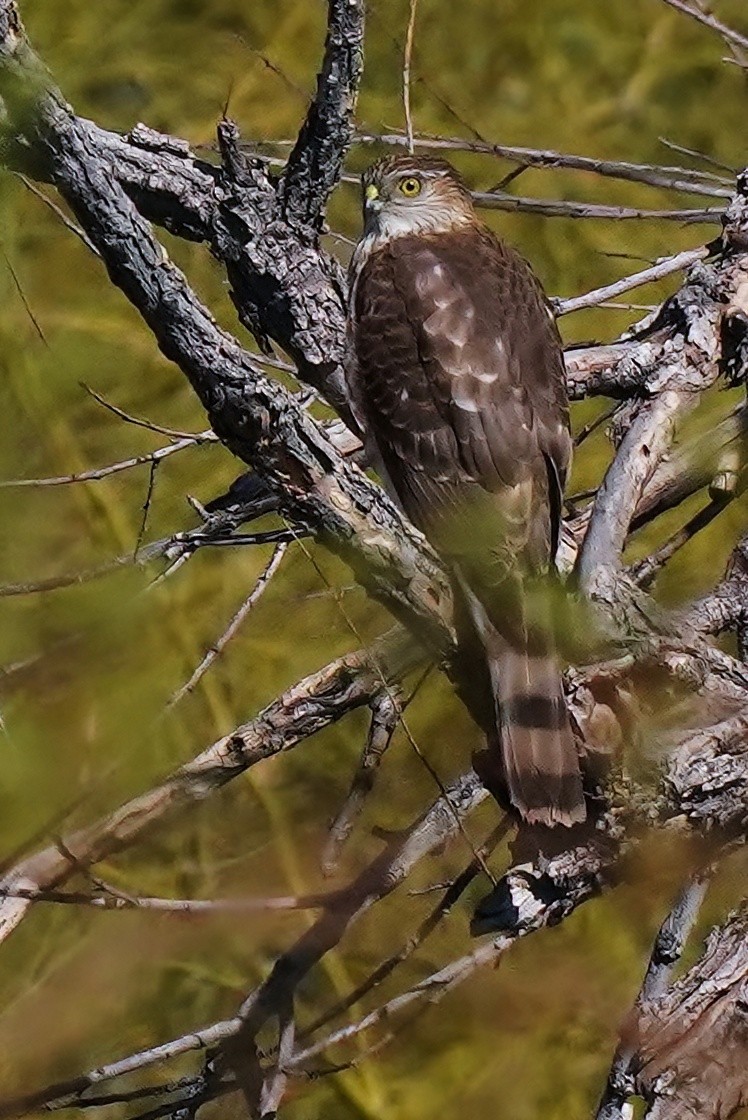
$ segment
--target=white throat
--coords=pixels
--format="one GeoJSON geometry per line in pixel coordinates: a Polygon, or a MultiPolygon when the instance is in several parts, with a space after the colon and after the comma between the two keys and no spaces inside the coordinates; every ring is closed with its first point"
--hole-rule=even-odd
{"type": "Polygon", "coordinates": [[[432,204],[421,207],[414,205],[402,209],[385,206],[367,224],[367,228],[355,248],[350,265],[350,273],[354,280],[370,254],[392,240],[409,235],[420,235],[450,232],[470,223],[470,217],[449,205],[440,206],[432,204]]]}

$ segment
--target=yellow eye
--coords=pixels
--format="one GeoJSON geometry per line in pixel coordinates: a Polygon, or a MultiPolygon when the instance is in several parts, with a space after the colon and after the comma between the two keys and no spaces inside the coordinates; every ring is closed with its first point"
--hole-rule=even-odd
{"type": "Polygon", "coordinates": [[[412,198],[421,193],[421,182],[417,177],[413,176],[403,178],[399,183],[398,187],[401,193],[407,197],[412,198]]]}

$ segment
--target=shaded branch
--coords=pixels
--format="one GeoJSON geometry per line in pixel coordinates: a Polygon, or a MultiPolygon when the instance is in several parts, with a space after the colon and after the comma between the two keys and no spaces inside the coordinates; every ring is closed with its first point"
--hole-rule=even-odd
{"type": "Polygon", "coordinates": [[[324,875],[332,874],[337,868],[340,852],[363,808],[364,801],[373,787],[377,770],[390,743],[400,719],[399,697],[391,689],[382,692],[370,703],[371,717],[367,740],[347,797],[330,826],[329,836],[321,858],[321,864],[324,875]]]}

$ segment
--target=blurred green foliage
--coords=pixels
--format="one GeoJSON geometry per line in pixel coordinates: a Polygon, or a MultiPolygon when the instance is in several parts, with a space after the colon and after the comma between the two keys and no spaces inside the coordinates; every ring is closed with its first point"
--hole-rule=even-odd
{"type": "MultiPolygon", "coordinates": [[[[358,642],[326,585],[348,586],[351,576],[327,555],[294,552],[223,658],[173,713],[162,719],[164,702],[187,677],[251,588],[268,555],[255,551],[202,552],[163,585],[149,591],[150,574],[131,570],[71,589],[3,600],[0,664],[30,663],[3,681],[0,750],[0,850],[8,857],[32,838],[87,821],[132,795],[252,714],[292,681],[358,642]]],[[[642,161],[679,162],[660,141],[663,136],[737,168],[745,162],[746,75],[723,61],[724,45],[656,0],[596,1],[420,0],[414,60],[413,112],[418,130],[642,161]]],[[[505,1120],[586,1116],[600,1088],[621,1019],[636,992],[652,936],[677,885],[686,852],[659,837],[628,870],[627,886],[510,953],[498,974],[478,977],[417,1023],[391,1050],[345,1075],[291,1088],[291,1120],[484,1116],[505,1120]]],[[[104,913],[38,905],[0,953],[0,1069],[4,1093],[25,1090],[233,1012],[239,1000],[310,919],[302,915],[179,919],[147,913],[104,913]]],[[[162,358],[135,313],[108,282],[98,262],[17,179],[0,175],[0,478],[66,475],[154,449],[161,438],[115,419],[83,390],[84,382],[127,411],[176,428],[199,431],[205,420],[182,375],[162,358]]],[[[208,144],[225,103],[251,142],[294,137],[313,87],[324,34],[324,5],[301,0],[70,0],[22,8],[32,40],[78,112],[123,131],[138,121],[208,144]]],[[[360,712],[283,759],[271,760],[99,871],[123,890],[169,895],[269,894],[316,889],[326,824],[341,801],[366,728],[360,712]]],[[[0,579],[9,583],[84,568],[136,547],[149,474],[142,466],[97,483],[46,489],[0,490],[3,543],[0,579]]],[[[662,223],[581,222],[492,214],[486,219],[527,254],[553,294],[574,294],[611,280],[646,260],[704,242],[716,228],[662,223]]],[[[303,986],[300,1013],[305,1019],[356,981],[415,924],[432,900],[401,894],[373,911],[303,986]]],[[[378,0],[369,13],[365,81],[358,114],[363,127],[378,131],[401,127],[401,46],[407,15],[406,0],[378,0]]],[[[185,495],[209,501],[233,479],[238,464],[213,445],[171,458],[157,471],[146,536],[151,540],[194,523],[185,495]]],[[[348,860],[351,869],[378,849],[369,827],[402,828],[435,791],[399,734],[348,860]]],[[[408,723],[444,779],[464,769],[477,734],[444,682],[433,675],[412,706],[408,723]]],[[[664,596],[692,596],[715,580],[746,517],[740,501],[682,552],[660,584],[664,596]]],[[[526,194],[657,207],[700,203],[651,189],[568,172],[527,171],[517,185],[526,194]]],[[[223,324],[238,332],[222,272],[203,247],[168,240],[168,248],[223,324]]],[[[467,947],[467,916],[486,885],[480,884],[396,982],[412,982],[467,947]]],[[[613,338],[637,313],[597,309],[563,321],[569,339],[613,338]]],[[[357,590],[345,593],[345,615],[364,638],[384,630],[389,619],[357,590]]],[[[574,487],[598,480],[610,453],[603,430],[578,455],[574,487]]],[[[356,189],[343,183],[330,206],[332,228],[352,238],[359,227],[356,189]]],[[[489,158],[462,156],[458,161],[475,186],[491,187],[508,169],[489,158]]],[[[417,879],[442,879],[467,858],[457,843],[417,879]]],[[[733,867],[713,895],[704,920],[716,920],[731,895],[733,867]]],[[[725,413],[733,398],[715,391],[701,408],[705,425],[725,413]]],[[[745,29],[744,0],[721,0],[720,15],[745,29]]],[[[655,302],[673,288],[662,284],[635,293],[636,302],[655,302]]],[[[490,807],[469,825],[476,839],[493,823],[490,807]]],[[[602,407],[593,401],[574,410],[582,425],[602,407]]],[[[348,161],[358,170],[372,155],[358,147],[348,161]]]]}

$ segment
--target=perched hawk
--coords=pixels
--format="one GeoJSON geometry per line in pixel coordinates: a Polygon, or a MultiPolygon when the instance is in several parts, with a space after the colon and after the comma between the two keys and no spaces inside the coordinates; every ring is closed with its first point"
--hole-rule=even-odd
{"type": "Polygon", "coordinates": [[[554,557],[571,446],[561,346],[553,315],[539,283],[525,261],[477,220],[469,192],[452,166],[438,159],[409,155],[379,160],[363,176],[365,228],[351,262],[350,332],[352,356],[348,377],[353,405],[387,488],[448,564],[490,678],[493,769],[502,793],[529,823],[572,825],[586,817],[580,767],[553,648],[547,573],[554,557]]]}

